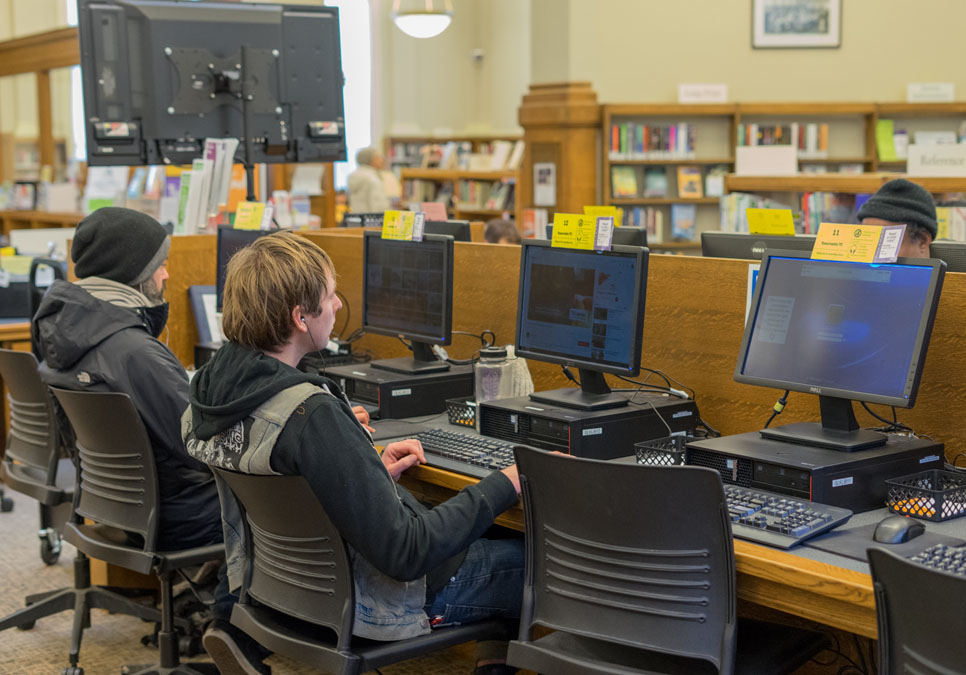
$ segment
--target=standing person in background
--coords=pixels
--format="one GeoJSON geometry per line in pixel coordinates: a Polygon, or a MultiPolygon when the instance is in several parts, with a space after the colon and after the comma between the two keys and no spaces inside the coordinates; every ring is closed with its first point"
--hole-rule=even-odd
{"type": "Polygon", "coordinates": [[[381,153],[374,147],[368,147],[359,151],[356,156],[358,167],[348,178],[348,208],[351,213],[379,213],[391,208],[391,203],[383,176],[384,159],[381,153]]]}

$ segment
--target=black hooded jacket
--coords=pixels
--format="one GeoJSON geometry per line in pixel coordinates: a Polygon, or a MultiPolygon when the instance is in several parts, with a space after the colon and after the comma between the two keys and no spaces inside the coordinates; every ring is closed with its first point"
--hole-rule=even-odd
{"type": "Polygon", "coordinates": [[[180,433],[181,415],[187,407],[188,382],[185,370],[170,349],[151,335],[137,310],[114,305],[96,298],[79,286],[63,281],[56,281],[46,294],[32,323],[32,338],[41,358],[40,375],[47,384],[67,389],[120,392],[130,396],[144,423],[154,451],[158,477],[161,517],[157,546],[159,550],[173,550],[222,541],[220,509],[216,487],[209,467],[187,455],[180,433]]]}
{"type": "Polygon", "coordinates": [[[337,384],[327,378],[306,374],[272,357],[227,342],[193,378],[190,387],[193,432],[203,441],[232,426],[280,391],[306,381],[328,389],[335,395],[319,394],[311,396],[290,417],[271,452],[271,469],[279,474],[304,476],[336,527],[348,543],[382,573],[402,582],[426,576],[431,591],[442,571],[454,572],[469,545],[489,528],[497,516],[518,501],[511,482],[498,471],[431,510],[422,505],[403,487],[395,484],[337,384]]]}

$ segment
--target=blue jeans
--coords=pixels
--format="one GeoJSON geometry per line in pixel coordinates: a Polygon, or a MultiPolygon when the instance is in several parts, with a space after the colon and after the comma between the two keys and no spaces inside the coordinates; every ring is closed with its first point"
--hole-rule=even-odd
{"type": "Polygon", "coordinates": [[[448,584],[438,592],[433,601],[424,608],[434,627],[460,624],[492,618],[520,618],[525,564],[524,544],[522,539],[479,539],[470,545],[465,559],[448,584]]]}

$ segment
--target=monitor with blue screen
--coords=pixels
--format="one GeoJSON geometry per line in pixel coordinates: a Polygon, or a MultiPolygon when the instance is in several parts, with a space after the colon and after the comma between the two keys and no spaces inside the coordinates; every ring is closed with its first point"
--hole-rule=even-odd
{"type": "Polygon", "coordinates": [[[517,355],[552,363],[575,366],[579,369],[580,389],[569,388],[531,394],[532,400],[581,409],[602,409],[627,405],[627,398],[612,394],[603,376],[606,372],[632,377],[639,373],[640,367],[648,256],[647,248],[622,246],[614,246],[611,251],[592,251],[557,248],[542,240],[528,240],[523,243],[515,346],[517,355]]]}
{"type": "Polygon", "coordinates": [[[945,263],[928,259],[902,259],[894,265],[813,260],[793,251],[767,251],[764,255],[735,373],[735,381],[819,395],[823,424],[796,424],[761,431],[767,437],[846,450],[875,446],[885,441],[883,435],[857,428],[851,400],[908,408],[914,404],[944,277],[945,263]]]}

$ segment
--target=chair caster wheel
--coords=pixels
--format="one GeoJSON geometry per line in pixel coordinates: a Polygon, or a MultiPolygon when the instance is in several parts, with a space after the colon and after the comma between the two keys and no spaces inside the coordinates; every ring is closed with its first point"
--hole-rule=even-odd
{"type": "Polygon", "coordinates": [[[17,628],[19,630],[25,631],[33,629],[35,625],[35,621],[31,621],[18,625],[17,628]]]}
{"type": "Polygon", "coordinates": [[[84,671],[82,667],[76,666],[67,666],[62,671],[62,675],[84,675],[84,671]]]}
{"type": "Polygon", "coordinates": [[[60,535],[52,529],[48,529],[45,535],[41,537],[40,556],[43,562],[49,566],[57,564],[61,550],[61,544],[60,535]]]}
{"type": "Polygon", "coordinates": [[[12,499],[7,497],[2,497],[0,500],[0,512],[8,512],[12,511],[14,507],[14,503],[12,499]]]}

